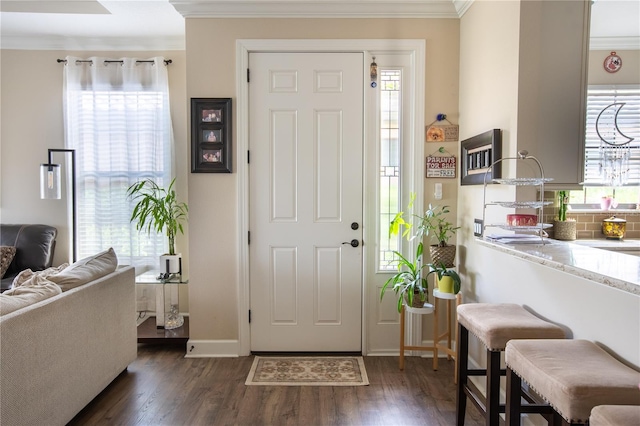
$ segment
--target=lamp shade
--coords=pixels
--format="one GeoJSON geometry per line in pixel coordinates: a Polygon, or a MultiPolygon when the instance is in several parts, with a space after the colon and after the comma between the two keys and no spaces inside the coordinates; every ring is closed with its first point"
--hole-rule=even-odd
{"type": "Polygon", "coordinates": [[[41,199],[61,199],[60,164],[41,164],[40,171],[40,185],[41,199]]]}

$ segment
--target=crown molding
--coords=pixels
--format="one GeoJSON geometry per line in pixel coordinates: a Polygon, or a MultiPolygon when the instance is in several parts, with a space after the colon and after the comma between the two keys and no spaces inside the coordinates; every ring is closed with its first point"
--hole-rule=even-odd
{"type": "Polygon", "coordinates": [[[379,0],[281,0],[277,1],[267,0],[168,0],[184,18],[460,18],[456,7],[464,7],[468,0],[457,0],[454,5],[454,0],[435,0],[431,1],[415,0],[401,0],[397,1],[379,0]]]}
{"type": "Polygon", "coordinates": [[[589,49],[593,51],[594,50],[640,50],[640,37],[592,37],[590,40],[590,45],[589,49]]]}
{"type": "Polygon", "coordinates": [[[12,50],[69,50],[92,51],[156,51],[185,50],[185,36],[161,37],[103,37],[99,38],[79,37],[58,37],[20,36],[3,36],[0,41],[0,48],[12,50]]]}

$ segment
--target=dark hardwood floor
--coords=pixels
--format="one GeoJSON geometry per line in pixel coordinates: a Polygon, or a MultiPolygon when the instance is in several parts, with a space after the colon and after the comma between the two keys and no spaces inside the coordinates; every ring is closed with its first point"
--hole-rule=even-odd
{"type": "MultiPolygon", "coordinates": [[[[455,424],[455,386],[453,382],[453,361],[442,360],[439,364],[439,371],[433,372],[430,358],[406,357],[404,371],[398,370],[398,357],[364,357],[370,385],[357,387],[265,386],[245,386],[244,383],[253,361],[253,356],[236,358],[206,358],[184,359],[184,348],[173,346],[149,345],[139,344],[137,359],[80,413],[68,424],[73,425],[400,425],[438,425],[447,426],[455,424]]],[[[466,425],[482,425],[482,419],[470,403],[467,409],[466,425]]]]}

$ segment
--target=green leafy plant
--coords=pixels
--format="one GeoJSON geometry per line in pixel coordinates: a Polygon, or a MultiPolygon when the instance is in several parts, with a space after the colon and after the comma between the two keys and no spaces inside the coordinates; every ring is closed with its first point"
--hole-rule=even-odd
{"type": "Polygon", "coordinates": [[[398,312],[402,310],[403,299],[406,298],[408,305],[412,305],[415,297],[419,297],[422,302],[428,301],[428,283],[426,277],[429,274],[423,274],[423,270],[429,266],[422,263],[423,249],[423,243],[421,241],[416,248],[415,256],[412,261],[397,251],[392,252],[398,257],[396,261],[398,272],[389,278],[382,287],[380,295],[381,301],[388,286],[391,285],[398,298],[397,303],[398,312]]]}
{"type": "Polygon", "coordinates": [[[432,273],[436,273],[438,280],[442,280],[442,278],[446,276],[450,277],[453,281],[454,285],[453,290],[454,294],[460,293],[461,285],[461,279],[458,273],[455,271],[446,267],[442,262],[437,265],[431,264],[428,265],[430,270],[428,275],[432,273]]]}
{"type": "MultiPolygon", "coordinates": [[[[460,289],[460,278],[458,274],[441,263],[439,265],[423,263],[424,246],[422,241],[420,241],[412,258],[406,257],[397,251],[393,252],[396,257],[395,263],[398,271],[386,281],[381,290],[380,297],[382,301],[386,290],[391,285],[398,298],[397,305],[399,313],[401,311],[403,300],[407,300],[408,305],[412,305],[414,297],[420,297],[421,302],[428,302],[428,276],[433,273],[437,274],[439,279],[445,276],[450,276],[454,281],[454,291],[457,287],[456,294],[460,289]]],[[[405,221],[403,211],[396,214],[390,224],[389,229],[389,236],[397,235],[402,231],[402,237],[411,240],[418,238],[422,240],[423,236],[433,235],[438,241],[438,246],[444,247],[449,239],[459,227],[454,227],[452,223],[446,220],[445,215],[450,212],[447,206],[441,207],[430,205],[424,216],[412,215],[417,222],[415,235],[411,235],[411,230],[415,228],[412,223],[405,221]]],[[[415,194],[411,194],[408,208],[412,209],[415,198],[415,194]]]]}
{"type": "Polygon", "coordinates": [[[568,192],[563,190],[564,191],[558,191],[558,200],[559,204],[558,219],[560,221],[565,221],[567,220],[566,216],[568,205],[568,192]]]}
{"type": "Polygon", "coordinates": [[[169,245],[169,255],[175,255],[175,238],[178,231],[182,234],[184,233],[182,222],[187,220],[188,207],[186,203],[177,201],[175,190],[173,188],[175,181],[175,177],[166,190],[158,185],[153,181],[149,179],[137,182],[130,186],[127,191],[127,196],[136,203],[130,219],[131,222],[137,221],[136,230],[146,230],[148,234],[153,230],[158,233],[166,233],[169,245]]]}
{"type": "Polygon", "coordinates": [[[428,208],[425,212],[424,216],[416,216],[419,220],[417,227],[416,237],[430,236],[437,241],[437,246],[441,247],[445,247],[450,239],[460,227],[455,227],[452,222],[448,221],[445,217],[450,211],[448,206],[433,206],[429,204],[428,208]]]}

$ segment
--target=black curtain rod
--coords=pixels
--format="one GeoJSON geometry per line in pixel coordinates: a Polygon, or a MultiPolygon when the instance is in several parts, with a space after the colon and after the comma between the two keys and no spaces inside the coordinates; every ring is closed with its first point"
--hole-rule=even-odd
{"type": "MultiPolygon", "coordinates": [[[[121,64],[125,61],[119,60],[105,60],[104,63],[121,63],[121,64]]],[[[94,61],[90,60],[76,60],[76,64],[81,63],[91,63],[94,61]]],[[[155,61],[151,60],[138,60],[135,62],[140,63],[152,63],[155,61]]],[[[68,60],[64,59],[57,59],[57,63],[62,63],[66,64],[68,60]]],[[[168,65],[172,63],[172,59],[167,59],[169,60],[164,60],[165,65],[168,65]]]]}

